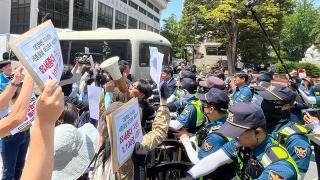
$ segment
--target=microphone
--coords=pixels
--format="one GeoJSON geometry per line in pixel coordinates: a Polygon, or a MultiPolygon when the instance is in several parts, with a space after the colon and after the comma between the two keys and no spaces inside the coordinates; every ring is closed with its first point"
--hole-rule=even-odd
{"type": "Polygon", "coordinates": [[[248,8],[250,8],[261,2],[263,0],[252,0],[250,1],[246,4],[247,9],[248,8]]]}

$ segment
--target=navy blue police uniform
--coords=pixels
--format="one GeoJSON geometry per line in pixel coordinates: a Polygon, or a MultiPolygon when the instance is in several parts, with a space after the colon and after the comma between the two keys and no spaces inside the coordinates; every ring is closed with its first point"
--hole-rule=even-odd
{"type": "Polygon", "coordinates": [[[311,149],[309,140],[306,135],[309,132],[306,128],[294,122],[291,116],[289,109],[284,111],[282,109],[285,104],[289,104],[292,105],[296,98],[296,94],[289,88],[281,85],[268,83],[269,82],[261,82],[256,86],[254,88],[256,91],[263,99],[261,106],[267,121],[267,132],[281,144],[286,148],[290,155],[295,161],[298,166],[300,173],[306,173],[308,169],[311,156],[311,149]]]}

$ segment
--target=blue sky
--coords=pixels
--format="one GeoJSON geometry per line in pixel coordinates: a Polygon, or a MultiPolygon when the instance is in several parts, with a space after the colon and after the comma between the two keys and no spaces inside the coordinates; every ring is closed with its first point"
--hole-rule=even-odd
{"type": "Polygon", "coordinates": [[[162,13],[161,17],[160,26],[161,28],[163,25],[163,21],[161,20],[166,19],[172,14],[175,14],[177,16],[177,20],[180,20],[182,16],[182,0],[170,0],[172,1],[168,3],[167,9],[163,10],[162,13]]]}
{"type": "MultiPolygon", "coordinates": [[[[175,14],[177,18],[177,20],[180,20],[182,16],[182,0],[170,0],[172,1],[168,3],[168,5],[167,9],[163,10],[162,13],[161,17],[160,26],[161,28],[163,25],[163,21],[161,20],[166,19],[172,14],[175,14]]],[[[314,2],[316,7],[320,7],[320,0],[315,0],[314,2]]]]}

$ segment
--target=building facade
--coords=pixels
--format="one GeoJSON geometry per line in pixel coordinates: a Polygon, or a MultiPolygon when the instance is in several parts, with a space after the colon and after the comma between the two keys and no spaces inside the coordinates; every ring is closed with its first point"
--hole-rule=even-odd
{"type": "Polygon", "coordinates": [[[167,0],[2,0],[0,3],[2,11],[0,11],[0,21],[2,25],[0,29],[0,34],[4,33],[21,34],[49,19],[51,20],[56,28],[76,30],[95,30],[98,28],[121,29],[143,29],[158,33],[160,30],[161,11],[166,8],[168,3],[167,0]]]}

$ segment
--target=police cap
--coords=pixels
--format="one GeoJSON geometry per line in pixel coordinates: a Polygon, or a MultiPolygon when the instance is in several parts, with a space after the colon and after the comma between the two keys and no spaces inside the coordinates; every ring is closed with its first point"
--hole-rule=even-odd
{"type": "Polygon", "coordinates": [[[211,104],[216,108],[221,111],[226,111],[228,110],[229,98],[222,90],[216,88],[212,88],[205,94],[198,94],[197,98],[203,101],[205,101],[209,104],[211,104]]]}

